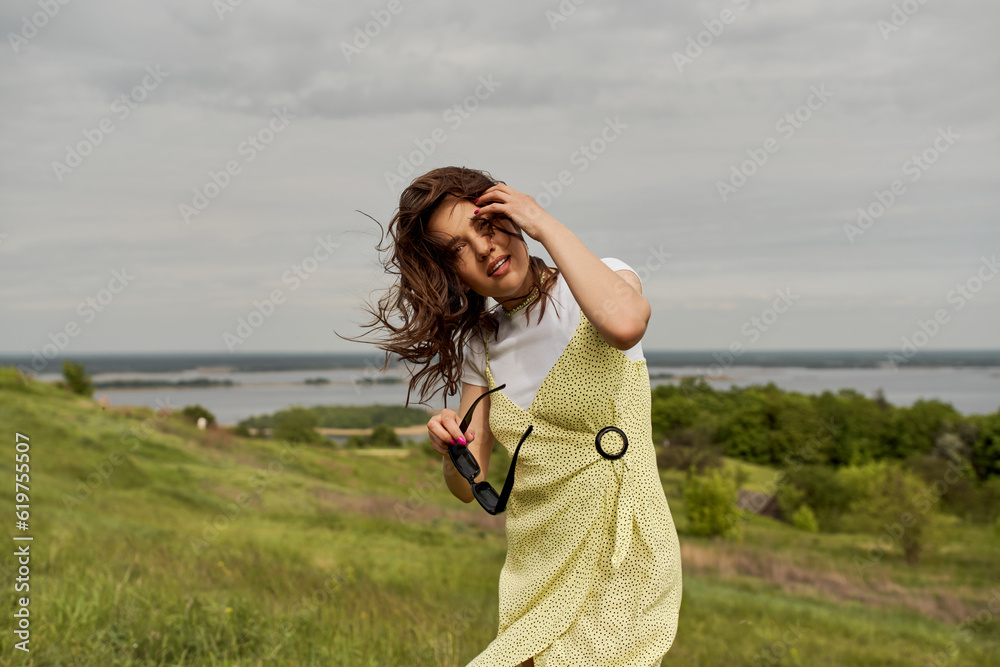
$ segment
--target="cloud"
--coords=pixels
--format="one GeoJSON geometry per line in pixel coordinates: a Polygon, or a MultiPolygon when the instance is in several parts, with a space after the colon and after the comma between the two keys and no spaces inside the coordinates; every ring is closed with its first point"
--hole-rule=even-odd
{"type": "MultiPolygon", "coordinates": [[[[342,243],[245,349],[356,350],[330,332],[355,333],[361,297],[386,281],[377,275],[377,228],[357,208],[387,223],[397,203],[399,181],[446,163],[480,167],[535,197],[549,196],[548,209],[596,252],[642,267],[660,245],[673,255],[643,282],[656,314],[644,342],[646,349],[725,347],[775,290],[789,285],[804,295],[791,314],[756,342],[754,347],[893,347],[997,246],[998,89],[1000,54],[990,30],[1000,10],[988,2],[927,3],[885,38],[878,22],[892,19],[893,3],[815,1],[516,5],[499,10],[462,3],[405,1],[394,15],[385,3],[334,9],[323,3],[240,3],[220,17],[209,1],[68,3],[16,51],[8,39],[0,70],[5,123],[0,129],[0,235],[0,350],[17,353],[36,347],[121,266],[135,267],[137,281],[73,343],[81,350],[222,350],[221,335],[328,233],[342,243]],[[898,179],[906,189],[852,244],[845,229],[898,179]],[[940,129],[950,127],[961,137],[914,180],[905,165],[932,147],[940,129]],[[180,211],[234,162],[240,169],[186,225],[180,211]],[[170,73],[122,118],[114,103],[141,84],[150,66],[170,73]],[[115,125],[61,181],[53,165],[87,144],[104,121],[115,125]],[[267,134],[276,108],[295,116],[284,130],[267,134]],[[679,71],[674,54],[686,54],[690,39],[706,45],[679,71]],[[815,85],[833,93],[819,108],[807,107],[815,85]],[[771,138],[777,147],[762,164],[746,166],[771,138]],[[600,138],[608,120],[626,126],[611,143],[600,138]],[[475,97],[484,77],[499,83],[488,95],[475,97]],[[722,200],[719,184],[741,180],[746,181],[722,200]],[[552,196],[561,173],[573,181],[552,196]],[[256,137],[253,160],[242,148],[256,137]],[[719,31],[723,9],[733,16],[719,31]]],[[[989,282],[932,345],[995,347],[1000,282],[989,282]]],[[[17,35],[40,9],[36,2],[14,2],[0,8],[0,24],[17,35]]]]}

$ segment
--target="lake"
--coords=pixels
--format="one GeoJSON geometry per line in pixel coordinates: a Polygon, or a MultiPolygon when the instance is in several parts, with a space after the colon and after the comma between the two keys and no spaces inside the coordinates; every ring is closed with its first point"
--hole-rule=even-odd
{"type": "MultiPolygon", "coordinates": [[[[204,388],[96,389],[95,398],[106,395],[112,405],[169,406],[178,409],[187,405],[200,404],[212,412],[221,424],[233,424],[249,416],[271,413],[290,406],[391,404],[402,405],[406,399],[407,387],[405,383],[394,384],[364,383],[384,376],[371,370],[357,369],[250,372],[230,372],[201,369],[164,373],[106,373],[92,375],[96,382],[129,379],[172,381],[201,379],[230,380],[240,384],[232,387],[204,388]],[[305,379],[324,378],[331,384],[306,386],[305,379]]],[[[888,401],[895,405],[910,405],[918,399],[938,399],[950,403],[963,414],[988,413],[1000,410],[1000,367],[982,367],[844,368],[827,369],[821,368],[734,366],[706,378],[710,385],[717,389],[771,382],[783,389],[813,394],[850,388],[870,397],[880,387],[888,401]]],[[[649,366],[652,386],[678,381],[654,377],[662,374],[693,375],[704,373],[705,367],[677,366],[649,366]]],[[[440,392],[430,404],[436,413],[444,406],[440,392]]],[[[52,381],[62,377],[56,373],[43,373],[38,379],[52,381]]],[[[449,397],[448,408],[457,408],[459,396],[449,397]]],[[[415,406],[418,397],[413,395],[410,403],[415,406]]]]}

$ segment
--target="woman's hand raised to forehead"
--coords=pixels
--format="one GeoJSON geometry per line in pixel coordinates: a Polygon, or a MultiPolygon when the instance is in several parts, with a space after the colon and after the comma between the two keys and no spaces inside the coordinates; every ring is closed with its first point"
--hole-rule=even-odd
{"type": "Polygon", "coordinates": [[[505,184],[501,183],[488,189],[474,202],[478,209],[478,213],[483,215],[498,214],[506,216],[515,223],[531,238],[539,242],[547,229],[558,223],[555,219],[540,206],[531,196],[516,190],[505,184]]]}

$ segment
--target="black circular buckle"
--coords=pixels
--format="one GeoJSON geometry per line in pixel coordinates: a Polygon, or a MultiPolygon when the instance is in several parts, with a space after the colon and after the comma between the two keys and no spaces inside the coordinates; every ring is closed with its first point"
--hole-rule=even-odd
{"type": "Polygon", "coordinates": [[[626,435],[620,428],[613,426],[608,426],[601,429],[596,435],[595,444],[597,450],[602,457],[606,459],[613,460],[619,459],[626,453],[628,446],[628,441],[626,435]],[[612,455],[607,454],[601,447],[601,439],[608,431],[615,431],[620,435],[623,441],[623,446],[621,450],[618,454],[612,455]]]}

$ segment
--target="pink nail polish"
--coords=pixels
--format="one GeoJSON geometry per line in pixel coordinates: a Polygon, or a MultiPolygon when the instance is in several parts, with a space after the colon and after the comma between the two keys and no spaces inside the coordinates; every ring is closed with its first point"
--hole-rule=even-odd
{"type": "Polygon", "coordinates": [[[474,212],[474,214],[478,214],[479,213],[479,209],[476,209],[474,212]]]}
{"type": "Polygon", "coordinates": [[[452,439],[449,444],[451,445],[455,445],[456,443],[457,442],[453,439],[452,439]]]}
{"type": "Polygon", "coordinates": [[[476,198],[475,200],[474,198],[474,203],[478,203],[478,198],[476,198]]]}
{"type": "Polygon", "coordinates": [[[467,443],[464,437],[460,437],[458,440],[460,444],[465,445],[467,445],[467,443]]]}

